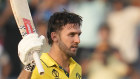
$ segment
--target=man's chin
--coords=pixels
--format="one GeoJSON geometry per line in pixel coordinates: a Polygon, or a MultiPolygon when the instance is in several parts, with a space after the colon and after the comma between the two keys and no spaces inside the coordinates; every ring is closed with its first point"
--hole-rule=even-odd
{"type": "Polygon", "coordinates": [[[70,58],[71,57],[75,57],[76,56],[76,52],[78,51],[73,51],[69,53],[70,58]]]}

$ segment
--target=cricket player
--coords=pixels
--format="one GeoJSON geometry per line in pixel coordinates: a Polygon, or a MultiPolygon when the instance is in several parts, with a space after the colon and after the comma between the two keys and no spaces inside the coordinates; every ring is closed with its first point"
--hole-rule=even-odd
{"type": "Polygon", "coordinates": [[[26,65],[24,69],[20,74],[18,78],[19,79],[59,79],[81,79],[81,67],[78,63],[74,61],[72,57],[76,56],[76,52],[78,48],[78,44],[80,43],[80,39],[79,37],[81,33],[81,29],[80,28],[82,20],[81,16],[77,15],[78,14],[70,13],[65,11],[63,12],[57,12],[52,15],[49,20],[48,25],[47,35],[48,39],[48,43],[49,43],[51,47],[49,52],[45,53],[42,53],[42,50],[47,48],[44,48],[45,46],[44,42],[45,38],[44,36],[40,36],[40,37],[36,34],[30,34],[28,35],[20,41],[19,46],[18,44],[19,57],[23,64],[26,65]],[[33,60],[32,56],[25,57],[25,55],[30,55],[29,53],[36,50],[40,50],[40,51],[42,54],[40,58],[42,64],[45,71],[43,75],[40,75],[38,72],[37,67],[34,68],[34,63],[28,63],[28,62],[33,60]],[[24,60],[30,60],[26,62],[24,60]]]}

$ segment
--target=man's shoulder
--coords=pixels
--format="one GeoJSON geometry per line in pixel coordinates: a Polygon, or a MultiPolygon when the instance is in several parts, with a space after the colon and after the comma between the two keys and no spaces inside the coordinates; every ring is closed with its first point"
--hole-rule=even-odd
{"type": "Polygon", "coordinates": [[[49,53],[42,53],[41,58],[40,56],[41,63],[45,72],[44,71],[44,75],[39,75],[37,67],[36,66],[32,74],[32,78],[30,79],[51,79],[55,76],[52,75],[53,70],[55,69],[56,71],[56,67],[54,65],[55,63],[48,54],[49,53]]]}

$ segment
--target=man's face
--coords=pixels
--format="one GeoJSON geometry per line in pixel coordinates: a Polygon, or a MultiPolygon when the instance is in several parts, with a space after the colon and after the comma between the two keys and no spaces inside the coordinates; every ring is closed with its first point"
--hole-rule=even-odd
{"type": "Polygon", "coordinates": [[[101,29],[99,33],[101,41],[108,41],[109,39],[109,31],[105,29],[102,29],[102,31],[101,29]]]}
{"type": "Polygon", "coordinates": [[[80,27],[81,26],[72,24],[68,24],[64,26],[60,32],[59,30],[58,39],[58,45],[61,51],[62,50],[67,56],[72,57],[76,55],[76,52],[78,48],[78,44],[80,43],[80,38],[79,37],[81,33],[80,27]]]}

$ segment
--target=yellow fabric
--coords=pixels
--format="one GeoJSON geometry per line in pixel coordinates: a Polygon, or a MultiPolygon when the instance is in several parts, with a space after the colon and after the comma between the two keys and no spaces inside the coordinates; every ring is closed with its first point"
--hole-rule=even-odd
{"type": "Polygon", "coordinates": [[[70,67],[69,77],[67,76],[66,75],[64,71],[65,70],[62,70],[59,66],[48,54],[49,53],[43,53],[41,57],[41,62],[43,67],[45,71],[46,72],[42,75],[39,75],[39,74],[36,66],[34,70],[35,71],[33,71],[31,79],[81,79],[81,66],[74,61],[73,58],[70,58],[70,64],[69,69],[70,67]]]}

